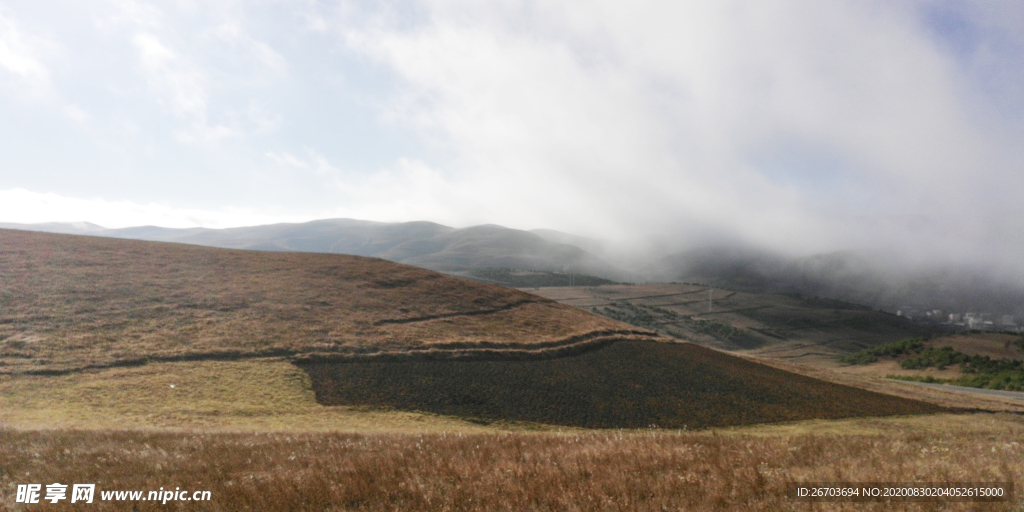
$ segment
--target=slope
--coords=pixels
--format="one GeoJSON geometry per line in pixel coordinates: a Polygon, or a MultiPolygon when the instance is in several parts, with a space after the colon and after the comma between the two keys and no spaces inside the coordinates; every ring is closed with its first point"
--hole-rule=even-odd
{"type": "Polygon", "coordinates": [[[938,332],[935,328],[853,303],[792,293],[751,293],[691,284],[666,283],[662,284],[545,288],[534,293],[679,339],[725,350],[742,350],[748,353],[804,361],[821,358],[828,360],[866,348],[911,337],[928,335],[938,332]]]}
{"type": "MultiPolygon", "coordinates": [[[[129,367],[165,363],[159,373],[129,372],[130,379],[158,378],[178,382],[206,360],[293,362],[308,372],[319,403],[331,405],[380,407],[497,420],[539,422],[588,427],[703,427],[805,419],[937,412],[942,408],[801,377],[694,345],[676,343],[648,331],[517,290],[465,280],[379,259],[327,254],[247,251],[107,238],[0,230],[0,399],[19,403],[25,379],[33,379],[30,388],[44,391],[79,373],[101,376],[129,367]]],[[[231,391],[197,377],[189,385],[209,390],[193,410],[223,411],[231,391]]],[[[92,410],[138,410],[122,399],[112,407],[102,395],[90,398],[92,410]]],[[[274,387],[270,380],[250,385],[274,387]]],[[[266,396],[282,396],[270,388],[266,396]]]]}
{"type": "Polygon", "coordinates": [[[142,363],[146,361],[277,356],[312,359],[400,356],[414,353],[442,357],[473,357],[481,352],[508,351],[515,353],[563,350],[581,343],[600,343],[624,337],[654,338],[653,334],[521,291],[460,279],[379,259],[327,254],[246,251],[107,238],[0,230],[0,373],[40,373],[142,363]]]}

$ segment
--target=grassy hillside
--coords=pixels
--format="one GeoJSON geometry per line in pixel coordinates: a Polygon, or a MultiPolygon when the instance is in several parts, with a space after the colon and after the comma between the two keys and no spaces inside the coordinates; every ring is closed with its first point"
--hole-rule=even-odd
{"type": "Polygon", "coordinates": [[[277,253],[218,249],[198,246],[7,230],[0,230],[0,373],[52,373],[92,367],[139,364],[149,361],[278,356],[312,359],[337,359],[417,354],[441,357],[473,357],[497,351],[524,353],[623,338],[654,338],[642,330],[520,291],[457,278],[373,258],[311,253],[277,253]]]}
{"type": "Polygon", "coordinates": [[[248,381],[254,388],[245,394],[271,405],[296,396],[295,381],[267,368],[225,365],[222,376],[208,370],[215,363],[263,359],[266,365],[280,361],[295,362],[310,373],[317,400],[323,404],[424,412],[458,417],[590,427],[702,427],[825,418],[936,412],[938,407],[814,380],[688,344],[679,345],[649,331],[517,290],[462,279],[378,259],[327,254],[242,251],[176,244],[0,230],[0,377],[0,395],[17,410],[61,414],[60,396],[68,408],[113,402],[121,405],[99,407],[107,418],[138,417],[140,409],[161,415],[161,397],[182,399],[168,421],[198,424],[227,410],[230,417],[250,415],[262,426],[275,414],[301,414],[285,404],[245,409],[232,396],[248,381]],[[92,398],[76,384],[55,377],[85,370],[81,383],[100,394],[92,398]],[[117,381],[124,374],[127,394],[103,384],[117,381]]]}

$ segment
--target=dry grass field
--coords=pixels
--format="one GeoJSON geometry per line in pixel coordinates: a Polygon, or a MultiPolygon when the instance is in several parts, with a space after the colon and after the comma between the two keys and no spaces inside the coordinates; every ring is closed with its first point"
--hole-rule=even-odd
{"type": "Polygon", "coordinates": [[[621,339],[654,339],[651,333],[526,293],[372,258],[325,254],[242,251],[175,244],[7,230],[0,230],[0,374],[52,373],[158,361],[276,357],[332,359],[423,354],[438,357],[460,357],[477,350],[522,353],[558,349],[571,345],[621,339]]]}
{"type": "Polygon", "coordinates": [[[817,481],[906,482],[1022,481],[1024,474],[1024,424],[1019,417],[995,415],[848,420],[697,433],[653,430],[544,433],[513,432],[472,434],[460,432],[408,434],[155,432],[151,431],[1,431],[0,510],[200,510],[321,511],[348,510],[459,511],[463,510],[690,511],[752,510],[757,511],[1021,510],[1020,489],[1013,501],[998,503],[799,503],[786,500],[785,483],[817,481]],[[33,482],[96,483],[96,503],[82,506],[67,503],[21,506],[12,503],[16,484],[33,482]],[[210,490],[209,502],[100,501],[100,491],[161,489],[210,490]]]}
{"type": "Polygon", "coordinates": [[[281,359],[246,359],[237,361],[198,361],[151,363],[143,366],[116,368],[54,376],[26,375],[0,377],[0,426],[25,430],[76,429],[179,429],[209,431],[246,430],[251,431],[379,432],[435,432],[455,430],[466,432],[489,432],[494,430],[456,418],[415,412],[353,407],[326,407],[317,403],[308,374],[289,362],[281,359]]]}

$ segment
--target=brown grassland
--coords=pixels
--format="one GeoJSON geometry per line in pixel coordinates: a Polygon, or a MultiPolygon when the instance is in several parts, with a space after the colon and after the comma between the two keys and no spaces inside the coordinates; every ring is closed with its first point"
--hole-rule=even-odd
{"type": "Polygon", "coordinates": [[[654,339],[654,334],[536,296],[499,286],[470,281],[373,258],[326,254],[241,251],[175,244],[6,230],[0,231],[0,373],[53,373],[156,361],[280,356],[315,359],[338,359],[418,354],[439,357],[460,357],[477,350],[529,353],[618,339],[654,339]]]}
{"type": "Polygon", "coordinates": [[[940,412],[940,407],[810,379],[692,345],[681,345],[628,325],[520,291],[460,279],[376,259],[324,254],[240,251],[184,245],[0,230],[1,325],[0,370],[19,383],[26,374],[51,375],[163,362],[285,357],[310,371],[317,398],[322,404],[379,407],[477,418],[603,428],[660,426],[697,428],[807,419],[940,412]]]}
{"type": "MultiPolygon", "coordinates": [[[[869,392],[856,375],[833,379],[852,388],[812,379],[691,344],[672,343],[647,331],[523,292],[458,279],[377,259],[317,254],[267,253],[0,230],[0,510],[737,510],[1022,510],[1020,483],[1024,474],[1024,416],[1012,413],[949,413],[941,406],[970,407],[971,398],[946,403],[921,390],[925,403],[869,392]],[[801,503],[786,501],[787,481],[1017,481],[1015,501],[1003,503],[801,503]],[[210,502],[97,502],[90,505],[13,503],[17,484],[95,483],[98,491],[174,488],[211,491],[210,502]]],[[[764,339],[799,335],[824,340],[825,316],[799,323],[800,303],[787,304],[774,314],[786,322],[749,324],[764,339]]],[[[849,345],[870,344],[869,311],[820,312],[860,337],[849,345]]],[[[877,328],[884,342],[907,327],[897,322],[877,328]]],[[[736,296],[734,314],[760,299],[736,296]]],[[[705,323],[684,323],[721,336],[705,323]]],[[[988,410],[1014,410],[990,400],[988,410]]],[[[830,376],[828,368],[815,367],[818,377],[830,376]]]]}
{"type": "Polygon", "coordinates": [[[905,482],[1023,481],[1024,424],[1019,417],[992,415],[955,416],[946,415],[913,419],[865,419],[696,433],[669,431],[601,431],[537,434],[518,432],[470,434],[454,432],[420,434],[148,432],[144,431],[0,431],[3,472],[0,476],[0,510],[250,510],[267,511],[396,510],[576,510],[585,511],[690,510],[694,511],[969,510],[1014,511],[1023,506],[1019,496],[1006,503],[803,503],[787,501],[785,483],[814,481],[905,482]],[[64,503],[16,507],[12,499],[16,483],[96,483],[98,491],[173,488],[211,491],[210,502],[100,502],[82,506],[64,503]]]}

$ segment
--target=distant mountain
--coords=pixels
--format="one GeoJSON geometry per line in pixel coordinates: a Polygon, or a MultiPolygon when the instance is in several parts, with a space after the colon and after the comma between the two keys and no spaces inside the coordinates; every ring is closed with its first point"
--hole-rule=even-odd
{"type": "Polygon", "coordinates": [[[349,219],[330,219],[301,223],[289,223],[222,229],[193,228],[181,229],[146,226],[110,230],[90,223],[0,224],[4,228],[180,243],[249,250],[333,253],[375,257],[510,286],[596,285],[605,282],[588,276],[615,281],[699,282],[739,291],[760,292],[792,292],[844,300],[890,311],[943,309],[943,313],[989,312],[991,321],[1002,321],[1002,315],[1013,315],[1016,322],[1024,321],[1024,286],[1000,278],[983,268],[965,266],[917,266],[881,256],[848,251],[792,258],[750,246],[711,246],[691,249],[649,262],[641,262],[628,271],[607,263],[601,256],[609,254],[601,241],[552,230],[523,231],[495,225],[484,225],[458,229],[427,221],[390,223],[349,219]],[[544,273],[540,274],[508,272],[508,268],[544,273]]]}
{"type": "Polygon", "coordinates": [[[227,248],[259,250],[337,253],[365,256],[375,256],[407,241],[426,239],[450,232],[456,229],[429,222],[385,223],[347,219],[329,219],[300,223],[289,223],[222,229],[195,228],[187,229],[176,229],[147,226],[108,230],[102,235],[120,238],[176,242],[227,248]]]}
{"type": "Polygon", "coordinates": [[[222,229],[193,228],[179,229],[150,226],[110,229],[86,223],[69,223],[38,225],[8,225],[13,229],[43,230],[36,226],[46,226],[50,232],[93,235],[119,238],[182,243],[236,249],[333,253],[375,257],[435,270],[452,271],[492,268],[520,269],[547,272],[568,272],[618,280],[627,274],[579,247],[547,239],[534,233],[492,225],[483,225],[460,229],[425,221],[398,223],[387,223],[348,219],[328,219],[295,224],[289,223],[222,229]]]}
{"type": "Polygon", "coordinates": [[[0,228],[7,229],[27,230],[34,231],[70,234],[94,234],[108,230],[104,227],[88,222],[75,222],[59,223],[55,222],[53,223],[23,224],[17,223],[0,223],[0,228]]]}

